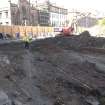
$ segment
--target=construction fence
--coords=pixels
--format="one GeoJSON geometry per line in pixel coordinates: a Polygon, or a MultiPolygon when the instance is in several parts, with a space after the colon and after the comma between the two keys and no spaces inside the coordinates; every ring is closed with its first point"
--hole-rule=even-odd
{"type": "Polygon", "coordinates": [[[34,26],[0,26],[0,33],[5,33],[11,35],[12,37],[16,37],[17,33],[18,34],[20,38],[21,38],[27,35],[32,35],[32,37],[38,38],[39,36],[39,38],[43,37],[41,38],[46,37],[53,37],[54,35],[54,28],[52,27],[48,27],[34,26]]]}

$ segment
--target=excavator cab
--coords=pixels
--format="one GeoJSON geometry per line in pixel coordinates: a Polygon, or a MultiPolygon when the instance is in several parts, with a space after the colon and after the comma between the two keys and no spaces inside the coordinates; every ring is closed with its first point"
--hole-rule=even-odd
{"type": "Polygon", "coordinates": [[[74,30],[74,28],[72,27],[64,27],[61,32],[61,35],[65,36],[69,36],[73,34],[74,30]]]}
{"type": "Polygon", "coordinates": [[[73,34],[74,28],[72,27],[65,27],[67,28],[63,28],[63,35],[65,36],[69,36],[73,34]]]}

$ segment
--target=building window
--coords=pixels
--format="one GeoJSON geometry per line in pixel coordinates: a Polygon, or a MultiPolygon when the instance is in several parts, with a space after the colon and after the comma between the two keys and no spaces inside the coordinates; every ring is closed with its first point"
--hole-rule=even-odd
{"type": "Polygon", "coordinates": [[[5,14],[6,18],[8,18],[8,11],[6,11],[5,14]]]}
{"type": "Polygon", "coordinates": [[[0,22],[0,25],[2,25],[2,22],[0,22]]]}
{"type": "Polygon", "coordinates": [[[10,24],[8,23],[10,22],[6,22],[6,25],[10,24]]]}
{"type": "Polygon", "coordinates": [[[2,13],[0,11],[0,18],[2,18],[2,13]]]}

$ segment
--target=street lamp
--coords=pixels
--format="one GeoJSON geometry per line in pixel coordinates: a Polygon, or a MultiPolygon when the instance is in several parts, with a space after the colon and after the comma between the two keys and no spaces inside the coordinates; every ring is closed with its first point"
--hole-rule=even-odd
{"type": "Polygon", "coordinates": [[[91,13],[88,13],[86,16],[86,29],[88,27],[88,23],[87,19],[90,14],[91,16],[91,13]]]}
{"type": "Polygon", "coordinates": [[[30,19],[31,12],[31,8],[30,7],[31,7],[30,0],[29,0],[29,26],[31,24],[30,19]]]}
{"type": "Polygon", "coordinates": [[[37,0],[35,0],[35,5],[37,8],[37,0]]]}
{"type": "Polygon", "coordinates": [[[11,9],[11,0],[8,0],[9,4],[10,8],[9,6],[10,11],[10,15],[11,23],[10,23],[12,26],[12,18],[11,14],[12,16],[11,9]]]}

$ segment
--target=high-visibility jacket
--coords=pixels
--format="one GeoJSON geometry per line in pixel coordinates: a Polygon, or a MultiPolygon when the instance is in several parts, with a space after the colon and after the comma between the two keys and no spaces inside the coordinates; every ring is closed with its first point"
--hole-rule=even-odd
{"type": "Polygon", "coordinates": [[[27,36],[26,35],[23,39],[24,43],[25,42],[31,43],[32,40],[33,39],[27,36]]]}

